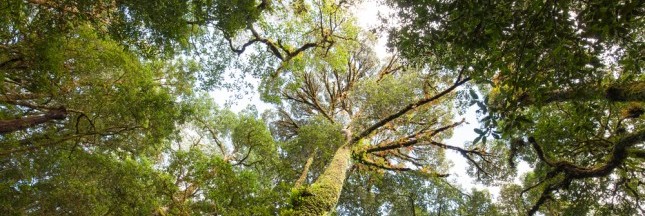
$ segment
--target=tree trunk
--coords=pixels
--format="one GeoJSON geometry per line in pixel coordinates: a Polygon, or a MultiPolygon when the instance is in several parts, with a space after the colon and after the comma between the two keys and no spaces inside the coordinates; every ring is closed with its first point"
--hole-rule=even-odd
{"type": "Polygon", "coordinates": [[[316,180],[314,183],[307,187],[303,187],[295,188],[291,197],[292,208],[282,212],[282,215],[298,215],[317,216],[324,215],[333,210],[337,203],[343,187],[347,172],[350,168],[351,148],[348,144],[345,144],[336,151],[331,162],[320,176],[316,180]]]}
{"type": "Polygon", "coordinates": [[[300,176],[297,180],[294,185],[294,188],[297,188],[301,186],[305,181],[310,167],[313,162],[316,152],[317,151],[313,151],[310,155],[305,164],[302,172],[300,176]]]}
{"type": "Polygon", "coordinates": [[[58,109],[53,109],[44,114],[45,115],[30,116],[23,118],[16,119],[10,120],[0,120],[0,134],[4,134],[13,132],[31,127],[48,122],[52,120],[61,120],[66,118],[67,114],[66,109],[62,107],[58,109]]]}

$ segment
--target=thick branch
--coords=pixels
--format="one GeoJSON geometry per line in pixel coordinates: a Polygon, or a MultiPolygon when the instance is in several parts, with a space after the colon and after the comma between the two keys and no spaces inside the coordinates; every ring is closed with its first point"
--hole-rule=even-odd
{"type": "Polygon", "coordinates": [[[294,188],[297,188],[302,185],[305,181],[311,165],[312,165],[316,151],[313,151],[310,155],[305,164],[302,171],[300,176],[297,180],[294,185],[294,188]]]}
{"type": "Polygon", "coordinates": [[[361,139],[370,135],[374,131],[378,129],[393,120],[418,107],[426,104],[436,100],[453,91],[454,89],[470,80],[470,78],[466,78],[456,82],[451,86],[443,91],[431,97],[427,97],[416,102],[408,105],[397,112],[377,122],[360,133],[352,139],[350,143],[356,143],[361,139]]]}
{"type": "Polygon", "coordinates": [[[616,84],[608,87],[597,87],[593,86],[582,90],[564,90],[548,92],[540,95],[541,99],[539,102],[535,97],[525,94],[520,97],[521,105],[525,106],[532,105],[536,103],[546,104],[553,103],[571,101],[582,101],[605,100],[616,102],[628,102],[630,101],[641,102],[645,101],[645,82],[632,82],[634,83],[620,84],[621,85],[616,84]]]}
{"type": "Polygon", "coordinates": [[[359,161],[362,164],[375,167],[381,169],[389,170],[394,171],[408,171],[412,170],[411,168],[403,167],[396,167],[384,164],[380,164],[369,160],[367,159],[363,159],[359,161]]]}
{"type": "Polygon", "coordinates": [[[529,141],[535,150],[539,158],[550,166],[556,168],[556,171],[563,172],[575,179],[606,176],[624,161],[628,157],[627,148],[641,142],[645,141],[645,130],[642,130],[623,137],[617,141],[606,163],[602,165],[594,167],[581,167],[567,161],[554,161],[546,156],[541,146],[536,142],[534,138],[529,137],[529,141]]]}
{"type": "MultiPolygon", "coordinates": [[[[457,126],[464,122],[463,119],[462,121],[454,123],[450,125],[439,128],[435,130],[422,132],[396,140],[396,141],[384,143],[365,150],[366,153],[369,153],[394,149],[412,146],[420,142],[420,138],[425,137],[431,137],[439,133],[449,129],[457,126]]],[[[453,148],[461,149],[457,147],[453,148]]]]}
{"type": "Polygon", "coordinates": [[[24,118],[20,118],[11,120],[0,120],[0,134],[4,134],[13,132],[31,127],[48,122],[54,120],[64,120],[67,116],[67,112],[63,106],[58,109],[54,109],[50,110],[46,113],[44,115],[30,116],[24,118]]]}
{"type": "Polygon", "coordinates": [[[528,140],[536,152],[539,159],[555,169],[548,173],[547,178],[554,178],[560,173],[564,174],[564,179],[556,183],[550,185],[545,188],[538,200],[529,211],[528,214],[532,215],[537,212],[539,208],[546,200],[550,198],[550,193],[567,185],[574,179],[578,179],[607,176],[616,168],[622,164],[628,158],[628,148],[634,145],[645,141],[645,130],[642,130],[623,137],[617,141],[605,164],[593,167],[581,167],[567,161],[555,161],[548,157],[540,146],[532,136],[528,140]]]}

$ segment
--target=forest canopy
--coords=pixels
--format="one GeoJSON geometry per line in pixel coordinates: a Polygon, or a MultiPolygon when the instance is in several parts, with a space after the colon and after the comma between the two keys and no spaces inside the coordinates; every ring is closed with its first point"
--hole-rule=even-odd
{"type": "Polygon", "coordinates": [[[170,0],[148,1],[126,0],[8,0],[0,2],[0,213],[11,215],[534,215],[645,215],[645,159],[644,2],[627,0],[512,1],[328,0],[170,0]],[[500,188],[500,192],[464,187],[450,178],[456,173],[453,160],[468,161],[468,174],[480,185],[500,188]],[[222,104],[222,90],[238,96],[249,94],[259,96],[265,104],[237,110],[222,104]],[[369,29],[357,22],[364,5],[386,5],[375,28],[369,29]],[[477,125],[472,138],[454,131],[468,123],[477,125]],[[380,39],[387,40],[387,55],[377,54],[380,39]],[[449,142],[450,137],[465,137],[466,143],[449,142]],[[460,158],[448,158],[447,152],[456,153],[460,158]],[[476,109],[476,116],[462,114],[476,109]]]}

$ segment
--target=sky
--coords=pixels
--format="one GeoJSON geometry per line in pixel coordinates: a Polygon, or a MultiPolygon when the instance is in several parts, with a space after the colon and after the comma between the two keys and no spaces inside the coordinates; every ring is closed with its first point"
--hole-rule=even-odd
{"type": "MultiPolygon", "coordinates": [[[[490,187],[477,183],[475,179],[469,176],[466,172],[468,168],[467,161],[459,153],[452,151],[447,151],[445,157],[452,161],[453,166],[450,170],[450,175],[449,180],[456,183],[467,192],[474,187],[478,189],[487,189],[495,199],[499,196],[500,187],[490,187]]],[[[260,113],[271,108],[271,106],[261,101],[258,93],[253,90],[254,94],[245,95],[240,98],[235,98],[233,93],[225,89],[220,89],[211,92],[210,95],[221,107],[227,106],[232,111],[237,112],[251,105],[255,106],[260,113]],[[228,103],[235,100],[235,103],[228,103]]],[[[478,127],[476,113],[476,108],[474,105],[462,115],[455,116],[455,122],[464,119],[468,122],[454,129],[452,137],[444,142],[449,145],[463,147],[468,142],[472,141],[477,135],[473,130],[478,127]]],[[[391,10],[387,6],[379,5],[374,1],[364,1],[352,9],[357,17],[358,25],[367,30],[377,27],[381,22],[378,17],[379,13],[386,13],[391,10]]],[[[378,57],[383,60],[389,57],[385,44],[387,39],[387,35],[381,34],[374,49],[378,57]]],[[[519,176],[523,173],[527,172],[531,168],[524,162],[518,164],[518,177],[514,181],[519,184],[519,176]]],[[[249,77],[251,83],[255,83],[256,90],[259,80],[249,77]]],[[[492,140],[492,137],[488,139],[492,140]]]]}

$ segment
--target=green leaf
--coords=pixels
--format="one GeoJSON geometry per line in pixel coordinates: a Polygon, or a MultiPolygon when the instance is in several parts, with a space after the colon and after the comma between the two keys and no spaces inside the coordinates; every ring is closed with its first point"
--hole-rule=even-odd
{"type": "Polygon", "coordinates": [[[473,141],[472,145],[476,145],[482,138],[484,136],[479,136],[477,137],[473,140],[473,141]]]}
{"type": "Polygon", "coordinates": [[[499,139],[502,137],[498,134],[494,133],[492,133],[492,135],[495,139],[499,139]]]}
{"type": "Polygon", "coordinates": [[[475,127],[474,132],[481,135],[482,134],[483,134],[485,133],[481,130],[482,129],[476,128],[475,127]]]}

